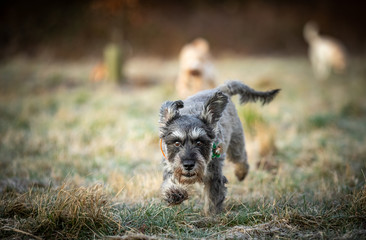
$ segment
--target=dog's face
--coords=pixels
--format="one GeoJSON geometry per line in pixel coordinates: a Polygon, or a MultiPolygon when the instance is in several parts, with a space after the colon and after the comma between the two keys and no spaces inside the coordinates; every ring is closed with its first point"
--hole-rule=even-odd
{"type": "Polygon", "coordinates": [[[211,159],[212,151],[212,145],[216,135],[215,132],[216,123],[220,118],[228,102],[228,97],[220,92],[216,92],[206,103],[202,111],[199,115],[181,115],[178,109],[183,108],[183,101],[165,102],[162,106],[160,112],[160,137],[166,145],[166,165],[173,174],[174,178],[181,184],[192,184],[196,182],[202,182],[207,164],[211,159]]]}
{"type": "Polygon", "coordinates": [[[182,184],[189,184],[202,181],[206,166],[211,157],[212,142],[214,138],[214,134],[213,130],[205,125],[200,119],[191,116],[183,115],[173,121],[165,128],[163,140],[167,147],[167,159],[174,173],[174,177],[182,184]]]}
{"type": "Polygon", "coordinates": [[[184,46],[180,54],[180,62],[181,68],[185,70],[188,74],[197,77],[201,77],[202,73],[202,71],[204,71],[205,66],[210,60],[210,54],[209,45],[207,41],[203,39],[197,39],[192,42],[184,46]]]}

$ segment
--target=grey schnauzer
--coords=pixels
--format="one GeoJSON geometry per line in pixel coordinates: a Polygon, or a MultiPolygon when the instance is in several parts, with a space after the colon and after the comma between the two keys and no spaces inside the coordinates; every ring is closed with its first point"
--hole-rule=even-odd
{"type": "Polygon", "coordinates": [[[223,162],[226,157],[235,164],[235,174],[240,182],[245,178],[249,170],[243,128],[234,105],[229,97],[239,94],[241,103],[260,101],[264,104],[269,103],[278,93],[279,89],[263,92],[257,91],[238,81],[231,81],[214,89],[202,91],[182,101],[168,101],[163,103],[160,110],[160,139],[161,149],[164,156],[163,161],[164,170],[162,188],[162,197],[169,205],[178,205],[188,198],[187,186],[197,182],[204,184],[204,211],[206,215],[219,213],[222,209],[226,193],[226,186],[227,180],[222,171],[223,162]]]}

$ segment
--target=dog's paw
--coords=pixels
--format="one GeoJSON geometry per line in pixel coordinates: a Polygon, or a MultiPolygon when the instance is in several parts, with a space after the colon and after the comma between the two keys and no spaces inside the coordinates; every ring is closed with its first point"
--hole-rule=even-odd
{"type": "Polygon", "coordinates": [[[235,174],[237,178],[239,181],[243,181],[247,175],[249,170],[249,166],[245,164],[240,164],[242,165],[236,165],[235,168],[235,174]]]}
{"type": "Polygon", "coordinates": [[[177,205],[182,203],[183,201],[188,199],[188,193],[185,189],[180,187],[175,186],[170,188],[165,192],[164,196],[164,200],[170,205],[177,205]]]}

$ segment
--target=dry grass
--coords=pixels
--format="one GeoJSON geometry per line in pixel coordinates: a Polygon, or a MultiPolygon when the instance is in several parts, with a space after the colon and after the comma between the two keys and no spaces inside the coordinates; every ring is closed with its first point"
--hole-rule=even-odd
{"type": "Polygon", "coordinates": [[[21,194],[12,192],[8,192],[3,195],[1,199],[1,212],[2,226],[0,229],[2,237],[11,237],[18,234],[37,238],[72,239],[87,238],[91,236],[99,237],[111,232],[118,230],[119,224],[114,217],[113,210],[109,197],[105,194],[101,185],[97,185],[90,187],[82,187],[68,188],[64,185],[54,189],[50,188],[42,190],[31,188],[25,193],[21,194]]]}
{"type": "Polygon", "coordinates": [[[345,76],[334,76],[326,82],[318,82],[313,77],[307,60],[303,58],[222,58],[215,63],[221,79],[239,79],[258,89],[282,88],[281,93],[273,103],[264,107],[254,104],[237,107],[245,129],[251,172],[243,183],[235,179],[233,166],[227,162],[224,172],[229,181],[226,210],[214,219],[201,216],[202,200],[198,189],[184,205],[171,208],[162,203],[159,196],[162,169],[160,164],[161,156],[158,143],[158,112],[161,102],[175,98],[173,82],[178,62],[163,59],[143,58],[130,59],[125,68],[130,83],[119,88],[106,82],[93,83],[88,80],[93,62],[67,63],[51,63],[38,60],[16,59],[0,64],[0,237],[6,239],[30,238],[39,239],[84,239],[99,238],[122,239],[185,239],[292,238],[317,239],[321,238],[350,239],[365,238],[366,192],[365,188],[366,154],[366,100],[364,92],[366,88],[364,59],[353,59],[350,71],[345,76]]]}

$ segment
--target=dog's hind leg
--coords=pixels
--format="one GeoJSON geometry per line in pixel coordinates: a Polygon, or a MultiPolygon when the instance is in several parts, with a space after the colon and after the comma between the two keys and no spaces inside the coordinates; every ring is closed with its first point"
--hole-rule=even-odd
{"type": "Polygon", "coordinates": [[[231,138],[227,151],[227,154],[228,160],[235,164],[235,174],[239,181],[243,181],[246,176],[249,170],[249,165],[247,161],[247,155],[245,147],[245,140],[243,130],[241,126],[241,123],[240,125],[236,124],[234,124],[234,126],[238,126],[233,132],[231,138]]]}

